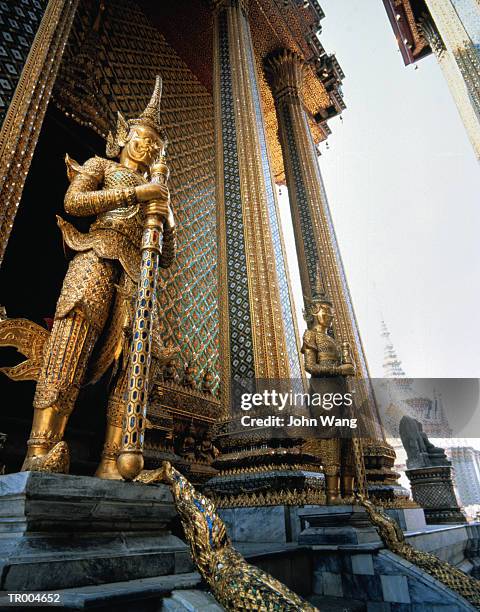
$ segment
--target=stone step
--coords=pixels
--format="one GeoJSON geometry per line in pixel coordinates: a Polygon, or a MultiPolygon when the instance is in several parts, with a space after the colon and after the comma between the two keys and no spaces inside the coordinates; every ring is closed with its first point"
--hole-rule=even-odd
{"type": "Polygon", "coordinates": [[[171,596],[163,600],[160,612],[225,612],[225,608],[219,604],[211,594],[207,592],[198,590],[182,590],[172,592],[171,596]]]}
{"type": "Polygon", "coordinates": [[[367,612],[367,604],[361,601],[327,596],[313,596],[308,598],[307,598],[309,602],[323,612],[367,612]]]}
{"type": "MultiPolygon", "coordinates": [[[[161,600],[165,595],[169,598],[172,593],[180,593],[182,589],[186,589],[193,593],[201,592],[196,590],[201,583],[201,579],[198,573],[192,573],[169,575],[128,581],[58,590],[61,599],[61,609],[72,610],[90,609],[120,612],[139,612],[155,610],[161,610],[161,600]]],[[[9,601],[7,596],[3,595],[0,599],[0,610],[5,609],[9,601]]],[[[223,608],[207,608],[212,612],[223,608]]],[[[178,610],[186,610],[195,609],[183,607],[178,610]]],[[[177,599],[181,604],[181,599],[177,599]]]]}

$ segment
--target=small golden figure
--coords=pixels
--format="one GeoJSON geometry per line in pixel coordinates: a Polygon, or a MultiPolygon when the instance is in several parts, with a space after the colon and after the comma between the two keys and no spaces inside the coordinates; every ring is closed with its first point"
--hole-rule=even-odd
{"type": "Polygon", "coordinates": [[[196,430],[192,422],[182,443],[181,456],[186,459],[194,463],[196,459],[196,430]]]}
{"type": "Polygon", "coordinates": [[[197,387],[196,377],[197,373],[197,368],[193,362],[187,362],[184,367],[184,371],[183,386],[192,389],[196,389],[197,387]]]}
{"type": "Polygon", "coordinates": [[[210,368],[206,368],[202,381],[202,391],[211,395],[214,395],[215,378],[214,374],[210,368]]]}
{"type": "MultiPolygon", "coordinates": [[[[305,316],[308,328],[304,333],[302,351],[305,361],[305,369],[310,375],[310,395],[316,394],[320,395],[337,393],[344,394],[348,391],[344,377],[356,375],[349,343],[345,341],[340,345],[330,334],[334,316],[332,304],[321,291],[318,291],[311,300],[306,300],[306,309],[305,316]]],[[[306,447],[318,453],[322,461],[325,476],[327,504],[331,505],[340,502],[340,472],[342,472],[342,486],[344,498],[353,496],[353,462],[351,441],[339,439],[335,426],[323,428],[320,437],[306,442],[306,447]]],[[[318,419],[321,414],[332,414],[336,411],[328,412],[317,406],[311,406],[312,415],[318,419]]],[[[344,413],[335,416],[344,417],[344,413]]]]}
{"type": "MultiPolygon", "coordinates": [[[[175,252],[175,226],[168,189],[164,184],[150,183],[150,166],[163,153],[166,143],[160,124],[161,80],[158,76],[150,103],[139,117],[126,121],[119,112],[116,133],[110,133],[107,142],[107,156],[120,161],[95,156],[81,165],[67,156],[66,161],[70,185],[65,197],[65,209],[68,214],[79,217],[96,216],[87,234],[80,232],[71,224],[59,218],[58,222],[65,242],[75,254],[69,265],[57,304],[52,329],[43,347],[41,367],[35,377],[38,381],[35,394],[33,423],[23,470],[41,470],[50,463],[49,454],[62,439],[81,386],[96,381],[113,365],[113,380],[107,408],[107,427],[102,459],[95,475],[103,478],[120,479],[116,463],[121,440],[124,398],[128,383],[128,365],[134,304],[140,272],[140,250],[144,221],[144,208],[150,202],[155,201],[156,211],[163,219],[163,248],[159,265],[165,268],[171,265],[175,252]]],[[[166,360],[157,324],[154,320],[152,354],[158,363],[166,360]]],[[[149,303],[158,321],[156,296],[150,296],[149,303]]],[[[65,471],[63,460],[57,471],[65,471]]]]}
{"type": "Polygon", "coordinates": [[[197,456],[200,461],[210,463],[216,459],[219,454],[219,450],[215,447],[212,441],[213,436],[211,431],[207,429],[202,440],[198,446],[197,451],[197,456]]]}
{"type": "Polygon", "coordinates": [[[167,362],[163,370],[163,378],[165,382],[178,383],[179,377],[177,371],[177,367],[176,360],[172,359],[167,362]]]}
{"type": "Polygon", "coordinates": [[[342,351],[341,349],[342,359],[342,364],[348,364],[353,366],[354,364],[350,343],[345,341],[341,343],[342,351]]]}

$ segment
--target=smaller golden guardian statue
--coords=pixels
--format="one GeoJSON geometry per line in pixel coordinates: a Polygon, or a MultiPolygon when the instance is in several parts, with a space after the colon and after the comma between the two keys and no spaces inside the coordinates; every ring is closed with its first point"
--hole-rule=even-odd
{"type": "MultiPolygon", "coordinates": [[[[116,132],[108,134],[107,159],[95,156],[81,165],[67,156],[66,161],[70,185],[65,197],[65,212],[78,217],[96,216],[86,235],[67,222],[58,218],[64,241],[75,254],[69,265],[58,301],[51,333],[24,319],[5,319],[0,322],[0,345],[14,346],[30,359],[15,368],[4,369],[4,373],[17,380],[34,379],[38,381],[35,394],[33,423],[23,470],[68,471],[68,448],[62,443],[62,453],[58,449],[81,386],[96,381],[111,367],[112,380],[107,409],[107,427],[102,459],[95,475],[104,478],[121,479],[116,464],[122,441],[122,422],[129,385],[129,366],[135,305],[142,266],[142,239],[149,216],[155,216],[162,243],[157,265],[165,268],[171,265],[175,252],[175,225],[166,181],[151,182],[151,165],[162,157],[167,142],[160,125],[161,78],[157,77],[154,92],[142,115],[127,122],[119,112],[116,132]]],[[[170,360],[175,349],[165,349],[160,339],[156,295],[145,295],[142,308],[151,311],[144,324],[147,328],[134,330],[140,334],[145,331],[150,343],[148,359],[152,358],[151,379],[155,365],[170,360]]],[[[138,368],[144,367],[145,354],[139,354],[138,368]]],[[[162,167],[161,172],[168,175],[168,169],[162,167]]],[[[138,393],[146,393],[144,386],[138,393]]]]}
{"type": "MultiPolygon", "coordinates": [[[[345,377],[355,375],[355,368],[348,342],[338,343],[330,334],[334,316],[332,303],[324,294],[322,288],[317,288],[312,299],[305,298],[305,317],[308,329],[304,333],[302,350],[305,362],[305,369],[310,375],[310,395],[316,394],[335,393],[345,394],[348,390],[345,377]]],[[[351,439],[340,439],[335,426],[321,428],[318,438],[306,441],[305,447],[319,456],[323,464],[326,487],[326,500],[329,505],[337,503],[341,500],[340,493],[340,483],[344,498],[351,498],[353,494],[354,470],[351,439]]],[[[327,412],[317,406],[312,406],[311,411],[318,420],[321,414],[332,414],[333,411],[327,412]]],[[[337,414],[338,417],[346,417],[346,414],[337,414]]]]}

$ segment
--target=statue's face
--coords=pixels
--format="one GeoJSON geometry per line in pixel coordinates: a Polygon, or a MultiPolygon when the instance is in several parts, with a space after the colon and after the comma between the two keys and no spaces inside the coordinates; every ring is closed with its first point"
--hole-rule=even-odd
{"type": "Polygon", "coordinates": [[[333,309],[330,305],[325,303],[321,303],[313,314],[316,321],[322,326],[326,328],[330,327],[333,321],[333,309]]]}
{"type": "Polygon", "coordinates": [[[147,126],[138,125],[132,128],[130,132],[128,140],[125,146],[125,150],[128,156],[135,162],[147,168],[158,158],[162,151],[163,145],[162,140],[155,130],[147,126]]]}

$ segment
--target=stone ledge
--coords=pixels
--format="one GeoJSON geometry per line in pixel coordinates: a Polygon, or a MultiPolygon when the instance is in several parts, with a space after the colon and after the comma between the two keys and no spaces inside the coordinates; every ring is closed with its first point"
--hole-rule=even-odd
{"type": "Polygon", "coordinates": [[[103,480],[99,478],[34,472],[25,472],[0,476],[0,588],[12,591],[68,589],[189,572],[193,570],[187,545],[168,531],[170,521],[176,514],[169,488],[165,485],[147,486],[143,484],[103,480]]]}
{"type": "Polygon", "coordinates": [[[21,472],[0,476],[0,533],[34,531],[55,531],[71,529],[80,530],[88,526],[88,531],[113,531],[133,529],[138,530],[143,524],[147,530],[154,525],[158,528],[164,527],[176,513],[169,488],[165,485],[146,486],[140,483],[128,483],[121,481],[104,480],[94,477],[65,475],[36,472],[21,472]]]}
{"type": "MultiPolygon", "coordinates": [[[[80,609],[95,608],[112,610],[114,605],[165,596],[178,589],[195,589],[200,585],[201,579],[197,572],[187,574],[156,577],[98,585],[72,588],[57,591],[61,595],[62,609],[80,609]]],[[[7,596],[0,597],[0,609],[8,603],[7,596]]]]}

